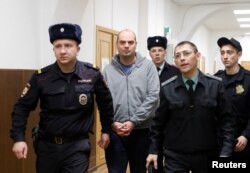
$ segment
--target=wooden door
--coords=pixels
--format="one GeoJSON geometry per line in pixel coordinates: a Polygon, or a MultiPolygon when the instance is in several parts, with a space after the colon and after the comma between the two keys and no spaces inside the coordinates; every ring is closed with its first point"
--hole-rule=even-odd
{"type": "Polygon", "coordinates": [[[245,69],[250,70],[250,61],[241,61],[241,64],[245,69]]]}
{"type": "MultiPolygon", "coordinates": [[[[96,35],[97,35],[96,40],[96,65],[100,68],[101,72],[106,64],[107,65],[111,60],[113,56],[116,52],[116,44],[117,34],[118,32],[113,30],[97,26],[96,31],[97,32],[96,35]]],[[[105,155],[104,150],[100,148],[96,145],[96,164],[97,166],[101,165],[105,163],[105,155]]],[[[97,142],[100,138],[101,134],[101,128],[99,114],[97,110],[96,112],[96,140],[97,142]]]]}

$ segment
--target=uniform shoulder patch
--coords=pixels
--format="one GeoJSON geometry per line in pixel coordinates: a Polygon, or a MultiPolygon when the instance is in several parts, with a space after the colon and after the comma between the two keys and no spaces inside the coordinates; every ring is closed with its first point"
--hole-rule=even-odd
{"type": "Polygon", "coordinates": [[[210,78],[216,79],[217,80],[222,81],[222,78],[212,75],[208,73],[204,75],[210,78]]]}
{"type": "Polygon", "coordinates": [[[28,82],[22,92],[21,97],[23,97],[27,94],[30,89],[31,86],[28,82]]]}
{"type": "Polygon", "coordinates": [[[163,82],[162,82],[161,86],[163,86],[177,79],[177,75],[174,76],[163,82]]]}

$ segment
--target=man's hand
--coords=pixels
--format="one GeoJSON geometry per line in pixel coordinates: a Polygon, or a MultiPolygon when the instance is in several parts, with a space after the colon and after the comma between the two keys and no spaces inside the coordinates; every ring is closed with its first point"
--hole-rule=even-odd
{"type": "Polygon", "coordinates": [[[244,136],[239,136],[237,139],[238,141],[235,147],[235,152],[240,152],[244,150],[248,142],[248,139],[244,136]]]}
{"type": "Polygon", "coordinates": [[[121,130],[122,131],[124,136],[126,136],[130,135],[130,134],[134,128],[135,127],[134,123],[131,122],[131,121],[127,121],[123,123],[123,126],[121,130]]]}
{"type": "Polygon", "coordinates": [[[97,143],[100,148],[105,149],[107,148],[110,142],[110,138],[109,134],[105,133],[102,133],[101,138],[97,143]]]}
{"type": "Polygon", "coordinates": [[[113,127],[113,129],[118,135],[123,136],[129,136],[132,131],[133,130],[135,126],[134,123],[131,122],[131,121],[127,121],[123,123],[118,122],[114,122],[113,127]]]}
{"type": "Polygon", "coordinates": [[[157,161],[158,155],[154,154],[149,154],[147,158],[146,159],[146,168],[148,169],[150,164],[153,163],[155,169],[158,169],[158,166],[157,161]]]}
{"type": "Polygon", "coordinates": [[[28,148],[26,142],[20,141],[22,142],[18,142],[14,143],[12,150],[16,156],[18,160],[19,159],[26,159],[27,157],[28,148]]]}

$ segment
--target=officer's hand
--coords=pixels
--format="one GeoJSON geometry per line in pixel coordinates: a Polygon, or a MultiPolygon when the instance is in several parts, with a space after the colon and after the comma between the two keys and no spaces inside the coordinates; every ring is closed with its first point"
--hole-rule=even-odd
{"type": "Polygon", "coordinates": [[[100,148],[105,149],[107,148],[110,142],[110,138],[109,134],[105,133],[102,133],[101,138],[97,143],[100,148]]]}
{"type": "Polygon", "coordinates": [[[238,141],[235,147],[235,152],[240,152],[245,149],[246,146],[248,142],[248,140],[245,136],[241,136],[237,138],[238,141]]]}
{"type": "Polygon", "coordinates": [[[12,150],[16,156],[18,160],[19,159],[24,159],[22,158],[26,159],[27,155],[28,149],[26,142],[20,141],[22,142],[18,142],[14,143],[12,150]]]}
{"type": "Polygon", "coordinates": [[[147,158],[146,159],[146,167],[148,170],[149,165],[153,163],[155,169],[158,169],[158,166],[157,161],[158,155],[154,154],[149,154],[147,158]]]}

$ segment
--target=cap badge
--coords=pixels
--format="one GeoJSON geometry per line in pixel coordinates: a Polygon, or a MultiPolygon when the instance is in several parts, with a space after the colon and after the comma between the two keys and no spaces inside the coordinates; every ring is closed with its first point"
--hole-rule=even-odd
{"type": "Polygon", "coordinates": [[[63,28],[64,27],[60,28],[60,32],[64,32],[66,30],[63,28]]]}
{"type": "Polygon", "coordinates": [[[159,41],[157,38],[156,40],[157,44],[159,41]]]}
{"type": "Polygon", "coordinates": [[[237,87],[236,85],[236,93],[238,94],[242,94],[244,91],[244,89],[242,85],[238,85],[237,87]]]}
{"type": "Polygon", "coordinates": [[[79,99],[79,103],[82,105],[86,105],[87,103],[87,95],[85,94],[80,94],[79,99]]]}

